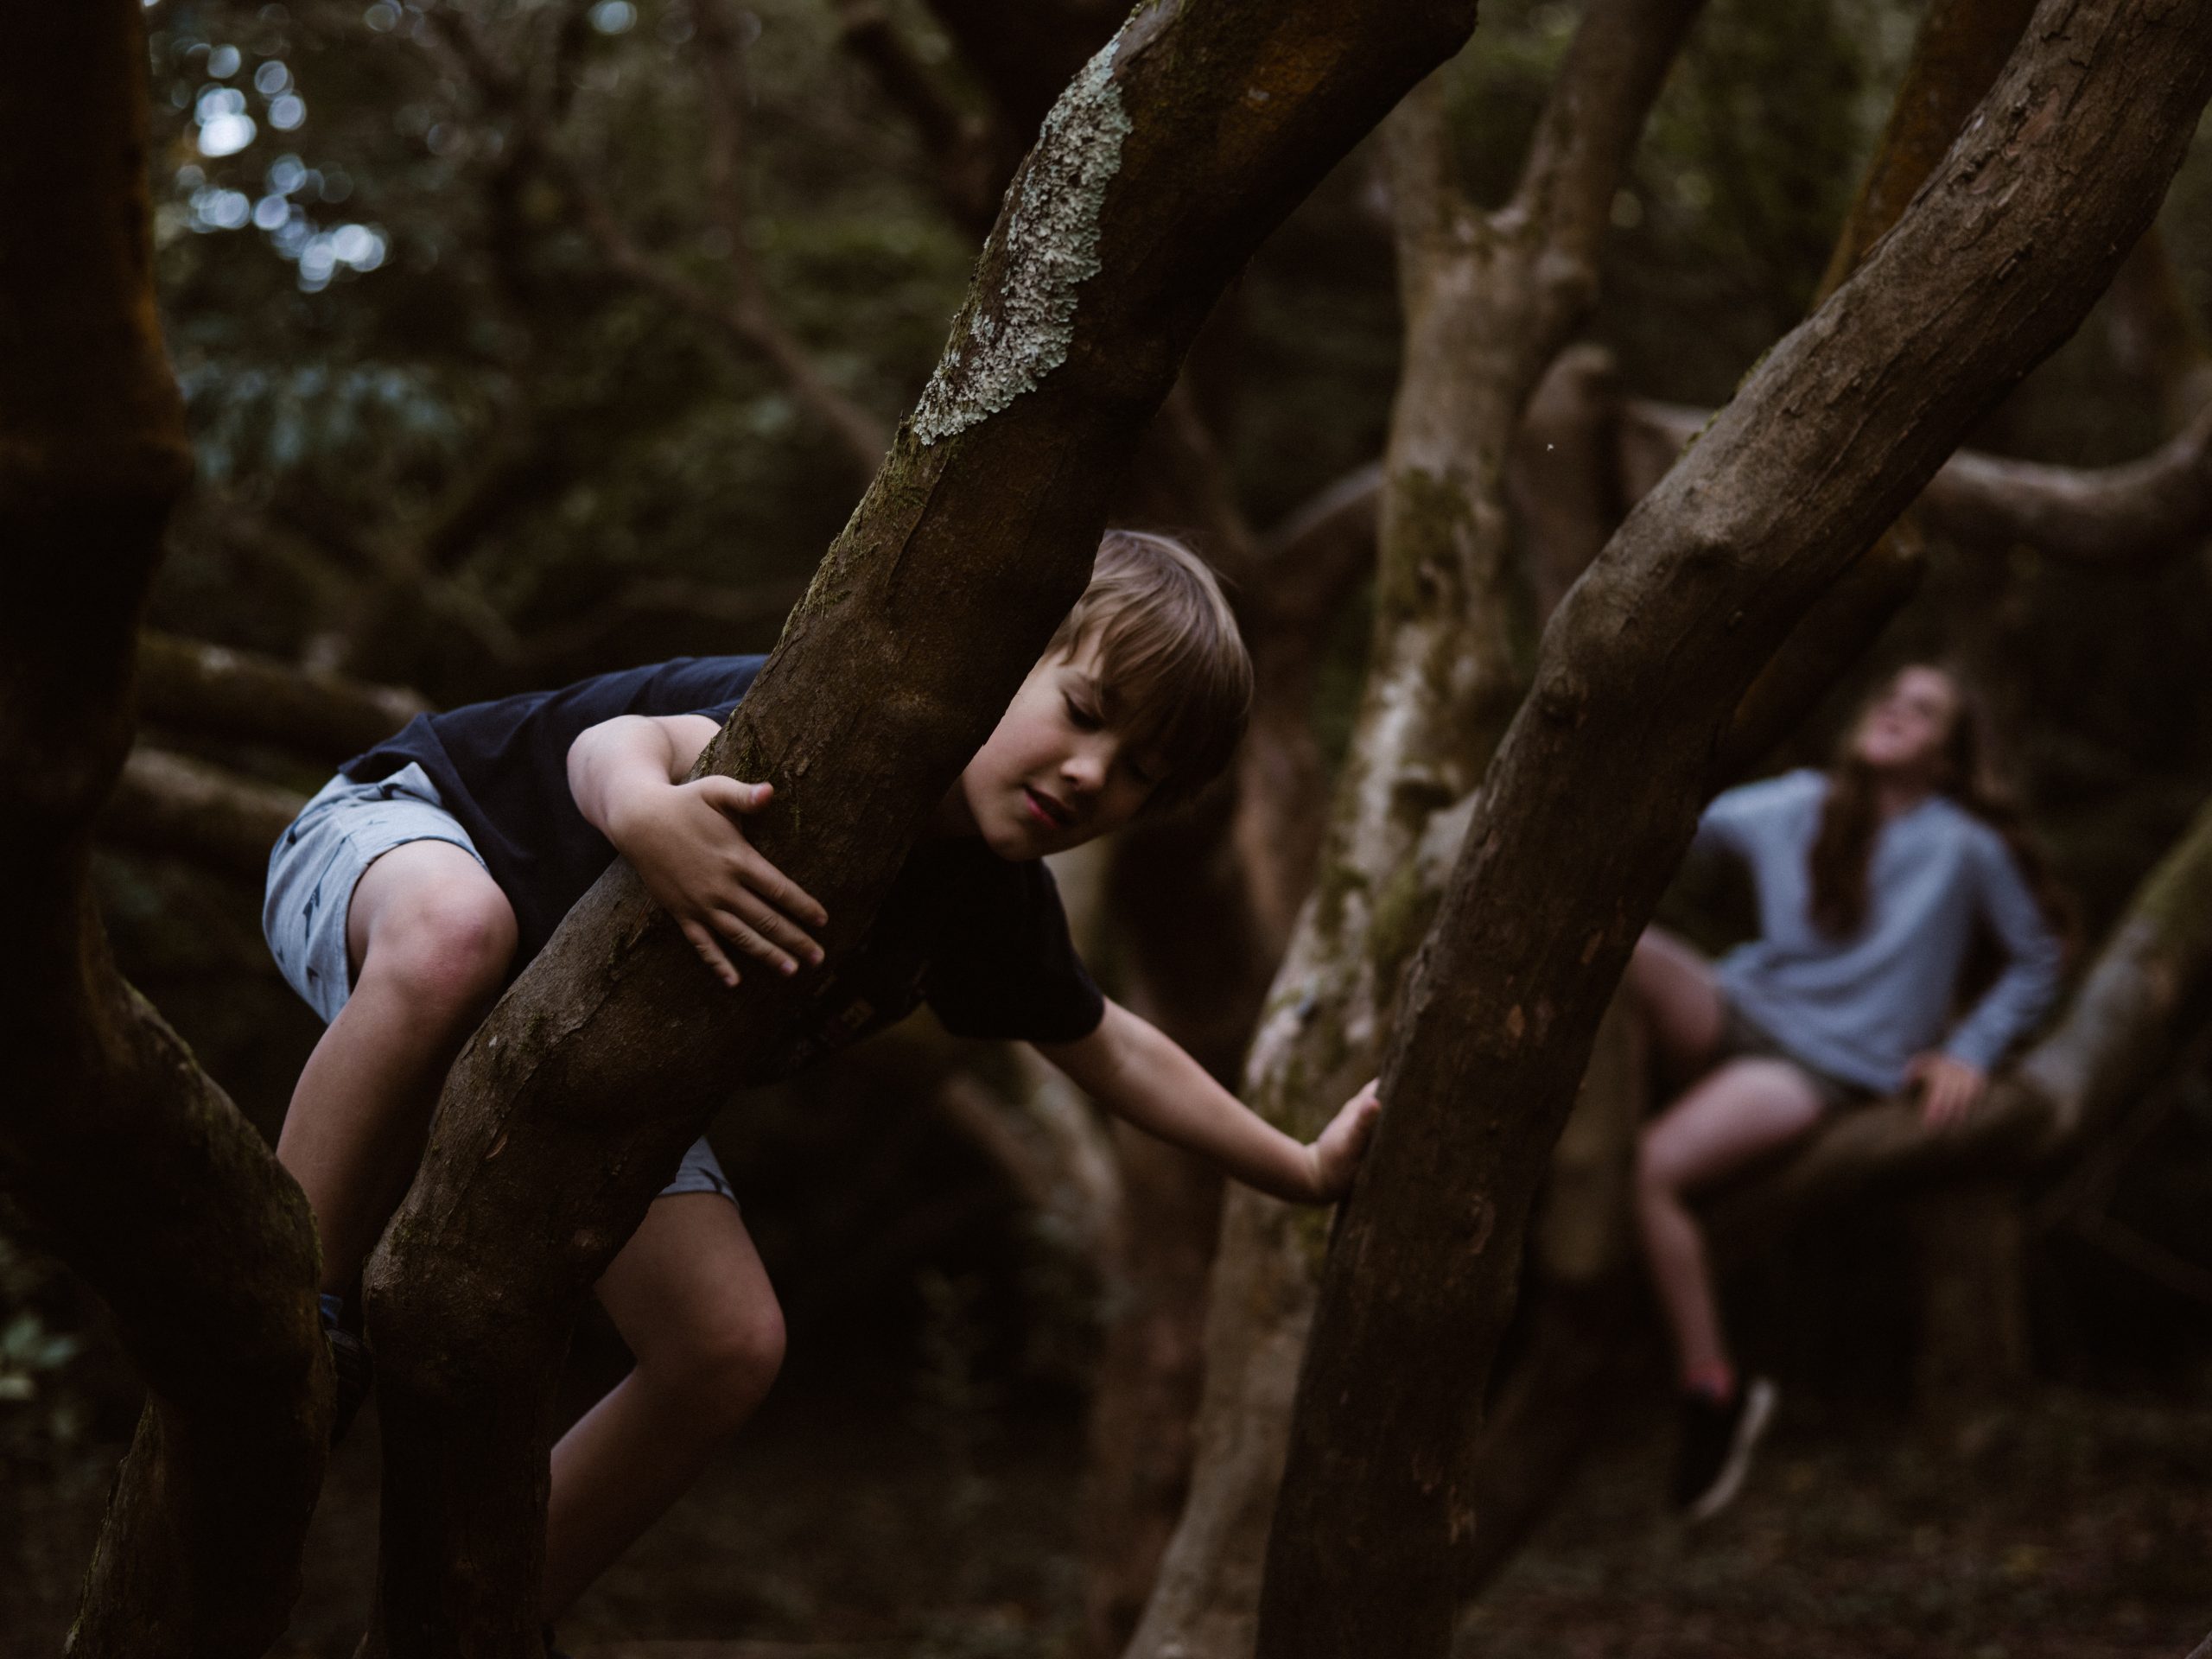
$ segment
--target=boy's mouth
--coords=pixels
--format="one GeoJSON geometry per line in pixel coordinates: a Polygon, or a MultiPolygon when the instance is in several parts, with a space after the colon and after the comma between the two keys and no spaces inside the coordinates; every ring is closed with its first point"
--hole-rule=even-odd
{"type": "Polygon", "coordinates": [[[1034,820],[1049,828],[1067,829],[1075,823],[1075,814],[1071,809],[1056,798],[1033,787],[1024,785],[1024,794],[1029,811],[1034,820]]]}

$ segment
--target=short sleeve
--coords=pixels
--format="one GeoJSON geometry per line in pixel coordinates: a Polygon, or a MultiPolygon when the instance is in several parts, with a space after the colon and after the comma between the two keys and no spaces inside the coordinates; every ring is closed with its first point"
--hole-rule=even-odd
{"type": "Polygon", "coordinates": [[[1095,1032],[1103,1016],[1104,999],[1074,947],[1054,878],[1041,861],[1001,862],[986,853],[976,881],[963,884],[965,900],[948,919],[947,937],[932,953],[924,997],[949,1032],[965,1037],[1054,1044],[1075,1041],[1095,1032]]]}

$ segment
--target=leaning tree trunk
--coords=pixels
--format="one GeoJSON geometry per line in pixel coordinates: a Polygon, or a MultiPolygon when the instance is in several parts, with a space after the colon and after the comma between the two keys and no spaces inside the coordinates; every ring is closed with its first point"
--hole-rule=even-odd
{"type": "MultiPolygon", "coordinates": [[[[1522,405],[1595,297],[1597,252],[1617,181],[1675,47],[1697,9],[1694,0],[1606,0],[1591,11],[1560,76],[1513,201],[1493,215],[1477,214],[1448,177],[1440,87],[1424,87],[1394,119],[1389,148],[1407,325],[1405,362],[1383,472],[1376,623],[1367,684],[1317,880],[1274,988],[1247,1069],[1247,1099],[1292,1132],[1310,1135],[1337,1102],[1372,1072],[1397,982],[1436,897],[1418,855],[1433,817],[1469,791],[1522,692],[1529,602],[1510,537],[1504,480],[1522,405]]],[[[1147,1656],[1236,1656],[1249,1651],[1268,1507],[1279,1470],[1294,1373],[1326,1233],[1313,1219],[1251,1193],[1230,1193],[1213,1283],[1198,1465],[1185,1512],[1129,1652],[1147,1656]]]]}
{"type": "MultiPolygon", "coordinates": [[[[1215,3],[1146,7],[1077,75],[1011,189],[942,365],[746,701],[702,764],[777,785],[776,804],[753,821],[760,850],[826,903],[831,957],[857,939],[916,831],[989,729],[1084,582],[1115,477],[1207,309],[1268,229],[1346,148],[1471,29],[1471,3],[1215,3]]],[[[716,1101],[790,1022],[804,988],[751,976],[732,994],[714,985],[627,869],[618,866],[588,894],[460,1056],[445,1089],[423,1171],[370,1267],[369,1302],[387,1440],[378,1623],[371,1646],[397,1654],[520,1659],[536,1652],[552,1376],[576,1307],[716,1101]]]]}
{"type": "Polygon", "coordinates": [[[331,1386],[312,1299],[317,1266],[308,1209],[259,1138],[111,962],[87,880],[90,829],[130,743],[130,669],[138,617],[169,511],[190,473],[181,404],[161,349],[151,283],[144,47],[137,0],[85,0],[25,12],[12,21],[7,92],[0,97],[0,205],[14,238],[0,269],[0,1046],[10,1069],[0,1097],[0,1176],[47,1243],[105,1300],[149,1393],[137,1438],[119,1471],[68,1649],[119,1659],[198,1659],[260,1654],[280,1635],[298,1587],[298,1550],[323,1469],[331,1386]]]}
{"type": "Polygon", "coordinates": [[[1493,762],[1443,904],[1408,986],[1383,1077],[1385,1111],[1332,1251],[1315,1320],[1270,1548],[1259,1642],[1263,1656],[1444,1653],[1455,1598],[1454,1556],[1481,1500],[1460,1481],[1468,1398],[1482,1390],[1513,1300],[1526,1214],[1603,1009],[1654,900],[1692,835],[1710,759],[1752,677],[1815,595],[1903,508],[1977,417],[2074,328],[2152,218],[2212,88],[2212,11],[2163,0],[2045,0],[2005,74],[1914,207],[1821,309],[1773,350],[1686,459],[1637,509],[1553,619],[1535,687],[1493,762]]]}
{"type": "MultiPolygon", "coordinates": [[[[1488,1499],[1456,1560],[1459,1595],[1471,1599],[1508,1562],[1557,1496],[1599,1421],[1608,1392],[1626,1373],[1615,1330],[1637,1293],[1618,1274],[1599,1272],[1555,1281],[1549,1252],[1539,1250],[1531,1279],[1541,1300],[1529,1314],[1533,1328],[1515,1375],[1500,1389],[1495,1414],[1478,1429],[1462,1478],[1488,1499]]],[[[1824,300],[1847,277],[1931,175],[2017,42],[2032,9],[2031,0],[1938,0],[1924,16],[1887,122],[1838,238],[1818,298],[1824,300]]],[[[1760,762],[1865,652],[1918,586],[1925,564],[1920,537],[1901,520],[1852,563],[1797,621],[1739,702],[1706,779],[1710,789],[1723,787],[1760,762]]],[[[1704,423],[1683,429],[1665,449],[1670,464],[1704,423]]],[[[1596,1121],[1625,1135],[1631,1153],[1637,1125],[1600,1116],[1596,1121]]],[[[1656,477],[1622,481],[1631,500],[1656,485],[1656,477]]],[[[1626,1187],[1613,1193],[1628,1223],[1626,1187]]],[[[1572,568],[1570,581],[1591,562],[1588,554],[1572,568]]]]}

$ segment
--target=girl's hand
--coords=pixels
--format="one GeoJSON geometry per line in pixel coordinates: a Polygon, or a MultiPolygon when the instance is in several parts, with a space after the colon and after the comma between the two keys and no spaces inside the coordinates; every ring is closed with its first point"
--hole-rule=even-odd
{"type": "Polygon", "coordinates": [[[769,802],[772,786],[710,775],[676,785],[646,782],[626,791],[608,815],[608,837],[636,869],[655,899],[673,916],[684,936],[725,985],[734,987],[741,978],[725,944],[787,976],[823,960],[823,952],[809,931],[827,923],[823,908],[750,845],[738,820],[769,802]]]}
{"type": "Polygon", "coordinates": [[[1376,1080],[1370,1080],[1349,1100],[1306,1151],[1313,1168],[1313,1201],[1325,1203],[1339,1200],[1348,1190],[1369,1142],[1381,1109],[1376,1080]]]}
{"type": "Polygon", "coordinates": [[[1915,1057],[1905,1068],[1908,1089],[1916,1089],[1921,1096],[1923,1124],[1932,1128],[1942,1128],[1962,1119],[1986,1092],[1987,1077],[1980,1069],[1942,1052],[1931,1052],[1915,1057]]]}

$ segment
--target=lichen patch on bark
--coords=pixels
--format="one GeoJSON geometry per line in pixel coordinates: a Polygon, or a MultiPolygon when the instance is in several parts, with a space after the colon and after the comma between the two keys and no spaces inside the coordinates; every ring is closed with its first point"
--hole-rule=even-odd
{"type": "Polygon", "coordinates": [[[991,308],[973,310],[918,402],[911,428],[924,446],[950,437],[1001,410],[1065,362],[1072,340],[1079,287],[1100,271],[1100,219],[1109,183],[1119,170],[1122,144],[1132,128],[1112,72],[1120,41],[1109,41],[1077,75],[1045,119],[1036,147],[1015,185],[1003,241],[1003,274],[991,308]]]}

